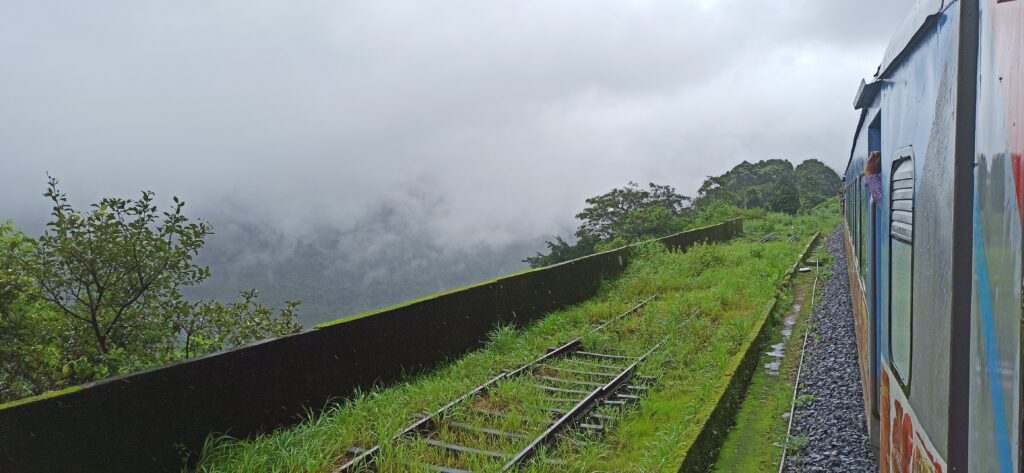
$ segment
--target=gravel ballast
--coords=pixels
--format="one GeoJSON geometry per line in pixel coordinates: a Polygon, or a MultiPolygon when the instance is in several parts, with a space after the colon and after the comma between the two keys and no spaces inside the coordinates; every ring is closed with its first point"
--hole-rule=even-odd
{"type": "Polygon", "coordinates": [[[826,246],[834,261],[829,278],[819,282],[820,302],[811,319],[813,326],[807,342],[791,435],[797,444],[807,439],[805,447],[788,452],[785,468],[786,472],[874,472],[879,470],[867,435],[849,282],[847,278],[847,263],[843,247],[843,234],[841,226],[826,239],[826,246]]]}

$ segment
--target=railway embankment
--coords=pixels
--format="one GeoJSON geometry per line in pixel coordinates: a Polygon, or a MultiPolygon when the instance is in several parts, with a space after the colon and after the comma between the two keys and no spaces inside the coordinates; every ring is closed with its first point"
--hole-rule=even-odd
{"type": "MultiPolygon", "coordinates": [[[[548,267],[524,272],[325,324],[305,332],[148,370],[0,405],[0,470],[7,472],[64,471],[117,471],[181,471],[182,461],[193,462],[209,434],[222,432],[245,439],[299,423],[322,408],[433,371],[484,345],[495,330],[540,325],[564,334],[549,314],[588,301],[626,269],[639,247],[634,244],[548,267]],[[54,455],[54,445],[60,445],[60,455],[54,455]]],[[[726,241],[742,231],[741,219],[670,235],[656,241],[666,248],[681,250],[702,242],[726,241]]],[[[316,471],[313,458],[304,452],[282,467],[243,466],[240,471],[316,471]]],[[[331,439],[333,448],[343,444],[345,439],[328,434],[323,438],[302,440],[307,449],[316,449],[316,442],[331,439]]],[[[451,399],[440,392],[433,392],[429,399],[451,399]]],[[[507,367],[490,365],[484,375],[507,367]]],[[[460,373],[457,382],[465,381],[467,373],[460,373]]]]}
{"type": "MultiPolygon", "coordinates": [[[[110,424],[148,406],[140,401],[119,411],[83,409],[83,401],[111,403],[126,399],[158,402],[157,409],[145,409],[147,419],[175,414],[177,407],[191,407],[191,414],[171,423],[165,433],[181,437],[203,430],[228,434],[208,437],[194,472],[277,471],[335,472],[363,451],[379,452],[359,466],[385,471],[428,470],[431,464],[454,470],[495,471],[529,447],[531,471],[660,471],[664,470],[705,471],[719,449],[768,340],[773,315],[785,310],[783,292],[810,249],[815,230],[835,225],[835,210],[824,206],[809,215],[753,214],[743,237],[737,221],[509,277],[321,327],[307,333],[87,387],[77,394],[0,409],[2,419],[22,419],[22,424],[1,423],[3,431],[45,420],[34,414],[96,416],[110,424]],[[254,434],[241,422],[218,430],[201,414],[222,405],[231,408],[222,417],[252,419],[272,411],[252,410],[275,398],[278,411],[296,392],[305,392],[306,421],[279,429],[266,424],[254,434]],[[576,367],[586,358],[635,359],[636,368],[625,368],[630,381],[599,389],[600,402],[576,417],[566,405],[590,398],[598,378],[616,374],[614,363],[590,360],[591,368],[576,367]],[[520,376],[500,380],[483,393],[473,389],[576,338],[573,355],[531,366],[520,376]],[[470,396],[428,429],[395,439],[394,433],[470,392],[470,396]],[[308,401],[312,389],[338,392],[322,413],[311,410],[324,401],[308,401]],[[151,393],[157,385],[189,389],[187,396],[164,390],[159,397],[130,395],[138,389],[151,393]],[[185,374],[205,375],[177,383],[185,374]],[[246,370],[239,372],[238,358],[244,358],[246,370]],[[562,423],[571,427],[549,435],[562,423]],[[260,380],[270,381],[262,388],[252,385],[260,380]],[[629,310],[648,300],[641,310],[629,310]]],[[[119,453],[112,463],[124,466],[148,460],[119,453]]],[[[154,439],[134,439],[135,444],[157,444],[154,439]]],[[[87,460],[98,462],[100,452],[90,451],[87,460]]],[[[124,439],[132,429],[123,427],[116,435],[124,439]]],[[[85,455],[79,447],[66,460],[85,455]]],[[[172,471],[170,466],[145,470],[172,471]]],[[[76,471],[106,471],[87,467],[76,471]]]]}
{"type": "Polygon", "coordinates": [[[834,262],[824,283],[820,302],[810,320],[811,326],[804,357],[792,427],[789,439],[790,449],[785,466],[785,472],[873,472],[878,470],[877,462],[872,453],[865,425],[865,417],[849,284],[847,278],[847,262],[843,248],[841,226],[826,239],[826,246],[834,262]]]}
{"type": "Polygon", "coordinates": [[[729,424],[763,347],[769,318],[780,305],[778,287],[795,271],[794,260],[804,258],[813,229],[821,227],[822,215],[751,222],[756,236],[768,231],[795,233],[798,237],[759,243],[754,235],[727,244],[695,247],[683,254],[650,247],[638,252],[623,276],[605,286],[597,297],[572,308],[556,312],[521,330],[507,328],[495,333],[489,345],[437,371],[389,388],[378,389],[341,404],[297,427],[254,439],[213,438],[206,447],[198,472],[271,471],[338,471],[364,452],[374,452],[372,462],[363,465],[374,471],[497,471],[533,438],[544,441],[546,423],[561,421],[546,414],[568,409],[553,404],[578,398],[596,381],[577,377],[612,373],[610,365],[584,370],[563,365],[579,361],[574,355],[533,365],[520,376],[488,384],[485,396],[477,387],[499,373],[513,370],[571,337],[579,337],[584,351],[630,357],[647,352],[658,339],[665,340],[636,370],[639,379],[652,381],[629,395],[605,404],[579,426],[540,449],[528,471],[622,471],[705,470],[729,424]],[[439,412],[427,428],[416,430],[416,435],[393,437],[421,413],[439,412]],[[655,295],[641,310],[621,318],[618,314],[655,295]],[[613,319],[609,331],[589,332],[613,319]],[[564,387],[565,382],[576,382],[580,387],[564,387]],[[459,433],[468,429],[483,435],[459,433]]]}
{"type": "Polygon", "coordinates": [[[824,249],[817,245],[812,262],[809,257],[794,275],[787,291],[782,295],[774,323],[768,327],[767,342],[751,348],[761,355],[755,366],[743,400],[737,412],[735,425],[729,430],[712,470],[716,473],[771,471],[777,470],[785,450],[789,415],[794,397],[794,386],[797,380],[803,342],[810,316],[820,293],[817,286],[818,275],[825,270],[824,249]]]}

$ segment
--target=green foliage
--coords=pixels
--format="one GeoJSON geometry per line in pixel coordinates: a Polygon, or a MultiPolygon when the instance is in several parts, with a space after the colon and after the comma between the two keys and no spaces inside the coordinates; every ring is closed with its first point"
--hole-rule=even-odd
{"type": "Polygon", "coordinates": [[[15,399],[35,394],[43,388],[60,386],[64,375],[60,344],[66,343],[60,320],[50,308],[34,300],[32,280],[17,263],[31,253],[31,240],[19,231],[9,222],[0,222],[0,401],[15,399]]]}
{"type": "Polygon", "coordinates": [[[809,159],[797,166],[795,170],[797,187],[801,201],[801,208],[808,209],[817,206],[827,199],[835,196],[839,189],[840,183],[840,177],[835,171],[817,159],[809,159]]]}
{"type": "Polygon", "coordinates": [[[300,302],[290,301],[276,315],[272,309],[263,306],[256,301],[258,294],[255,288],[240,292],[241,300],[224,305],[217,301],[211,301],[196,303],[188,310],[177,314],[174,328],[183,340],[181,347],[182,353],[186,358],[240,346],[270,336],[297,333],[302,327],[297,318],[297,308],[300,302]]]}
{"type": "Polygon", "coordinates": [[[545,241],[550,253],[544,254],[538,252],[535,256],[525,258],[523,261],[529,264],[531,268],[536,268],[543,267],[578,258],[591,254],[595,252],[595,244],[592,240],[580,239],[574,244],[570,244],[564,240],[561,236],[556,236],[555,241],[545,241]]]}
{"type": "Polygon", "coordinates": [[[577,238],[598,241],[605,241],[621,236],[630,239],[648,238],[663,235],[675,228],[674,218],[682,215],[686,208],[689,198],[676,193],[674,187],[650,183],[648,189],[642,189],[636,182],[629,182],[625,187],[619,188],[602,195],[586,199],[587,206],[575,217],[583,222],[577,230],[577,238]]]}
{"type": "Polygon", "coordinates": [[[806,436],[791,436],[786,439],[785,446],[786,450],[791,454],[798,455],[802,454],[809,444],[809,438],[806,436]]]}
{"type": "Polygon", "coordinates": [[[804,407],[808,406],[814,402],[818,398],[816,396],[809,394],[804,394],[796,397],[794,403],[800,407],[804,407]]]}
{"type": "MultiPolygon", "coordinates": [[[[657,241],[637,245],[624,275],[606,284],[596,298],[556,312],[517,332],[505,326],[492,332],[488,346],[429,373],[414,374],[395,386],[380,386],[331,407],[298,426],[247,440],[215,435],[208,440],[196,470],[202,472],[283,471],[332,471],[352,446],[368,447],[388,439],[407,424],[412,413],[433,411],[504,371],[510,370],[575,337],[582,336],[586,347],[614,346],[625,356],[643,352],[668,332],[678,333],[639,367],[639,374],[657,376],[660,382],[634,407],[609,412],[618,419],[604,436],[574,435],[544,453],[564,463],[533,463],[526,471],[661,471],[678,469],[684,443],[698,433],[712,407],[711,398],[728,380],[730,361],[740,353],[773,297],[779,281],[812,233],[800,233],[804,243],[773,242],[762,244],[739,241],[723,245],[697,245],[686,252],[668,251],[657,241]],[[583,336],[591,329],[656,293],[660,295],[641,313],[617,324],[616,332],[583,336]]],[[[541,402],[527,403],[514,382],[498,387],[502,398],[519,399],[513,420],[551,418],[539,410],[541,402]]],[[[412,443],[382,450],[382,471],[405,471],[398,460],[415,451],[419,460],[429,458],[412,443]]],[[[472,471],[495,471],[493,460],[482,457],[472,471]]],[[[802,229],[792,218],[781,216],[778,225],[802,229]]],[[[505,431],[517,431],[521,426],[490,425],[505,431]]],[[[510,444],[500,451],[518,451],[510,444]]],[[[748,212],[722,208],[723,212],[748,212]]]]}
{"type": "Polygon", "coordinates": [[[13,263],[31,251],[31,240],[16,229],[10,221],[0,222],[0,266],[0,307],[0,316],[6,316],[14,310],[14,306],[31,284],[31,279],[13,263]]]}
{"type": "Polygon", "coordinates": [[[105,198],[83,211],[72,208],[52,177],[45,195],[53,203],[51,219],[44,234],[35,240],[16,230],[11,222],[0,224],[0,403],[68,385],[86,382],[299,331],[295,313],[298,303],[290,302],[278,313],[257,303],[255,290],[244,291],[240,301],[226,304],[214,301],[191,303],[183,299],[180,289],[202,283],[210,274],[208,269],[192,263],[213,228],[208,222],[193,222],[183,214],[184,203],[175,197],[170,211],[159,212],[151,192],[143,192],[139,199],[105,198]]]}
{"type": "Polygon", "coordinates": [[[721,253],[720,247],[716,245],[698,244],[689,249],[692,267],[697,274],[702,273],[708,269],[718,266],[723,263],[723,257],[721,253]]]}
{"type": "Polygon", "coordinates": [[[792,182],[779,182],[772,187],[771,194],[768,203],[768,209],[772,211],[792,215],[796,215],[800,209],[800,195],[795,186],[792,182]]]}
{"type": "Polygon", "coordinates": [[[820,161],[814,159],[806,160],[794,169],[789,160],[771,159],[755,163],[743,162],[721,176],[709,177],[700,188],[693,205],[700,210],[716,203],[724,203],[745,209],[760,208],[792,215],[811,209],[836,193],[839,185],[839,177],[837,173],[820,161]]]}
{"type": "Polygon", "coordinates": [[[793,180],[794,169],[789,161],[781,159],[771,159],[755,163],[743,162],[721,176],[708,177],[698,191],[698,196],[694,203],[699,208],[714,202],[723,202],[744,208],[764,207],[775,192],[777,186],[784,184],[791,184],[793,180]]]}
{"type": "Polygon", "coordinates": [[[634,242],[655,238],[682,231],[686,226],[686,221],[682,217],[687,213],[689,198],[679,194],[671,186],[649,183],[647,190],[633,182],[629,182],[626,186],[612,190],[602,195],[586,199],[587,206],[575,217],[583,222],[576,231],[576,243],[570,244],[561,237],[545,242],[549,250],[547,254],[538,253],[523,260],[534,268],[546,266],[592,254],[596,251],[606,251],[634,242]]]}
{"type": "Polygon", "coordinates": [[[144,191],[138,200],[105,198],[85,212],[70,207],[65,194],[58,190],[56,179],[50,178],[46,195],[54,204],[46,232],[33,244],[33,251],[20,265],[32,279],[40,297],[73,322],[82,324],[91,335],[99,353],[110,354],[112,350],[133,347],[146,351],[152,351],[152,343],[138,344],[141,338],[163,345],[164,340],[150,338],[161,327],[169,326],[169,318],[181,302],[180,288],[200,283],[209,276],[209,270],[196,265],[192,262],[213,227],[207,222],[192,223],[182,212],[185,204],[175,197],[173,210],[160,214],[153,202],[154,194],[144,191]]]}
{"type": "Polygon", "coordinates": [[[661,237],[689,229],[713,224],[739,217],[756,220],[765,219],[769,212],[791,215],[809,212],[822,203],[832,201],[839,184],[839,175],[818,160],[806,160],[795,168],[788,160],[772,159],[753,163],[743,162],[721,176],[713,176],[704,181],[692,206],[690,198],[680,195],[670,186],[650,183],[648,190],[631,181],[626,186],[586,200],[587,206],[576,217],[582,221],[576,232],[577,243],[571,244],[560,236],[546,243],[549,251],[524,259],[533,268],[546,266],[649,239],[661,237]]]}

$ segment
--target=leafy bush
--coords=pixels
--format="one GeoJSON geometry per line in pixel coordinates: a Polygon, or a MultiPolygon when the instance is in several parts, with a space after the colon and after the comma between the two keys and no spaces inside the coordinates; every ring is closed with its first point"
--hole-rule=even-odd
{"type": "MultiPolygon", "coordinates": [[[[813,214],[820,207],[837,202],[833,197],[838,190],[840,179],[837,173],[818,160],[806,160],[795,168],[787,160],[773,159],[753,163],[743,162],[721,176],[710,176],[700,188],[696,200],[676,193],[671,186],[650,183],[647,190],[632,182],[625,186],[586,200],[587,206],[576,217],[582,222],[576,232],[576,243],[569,243],[560,236],[546,242],[549,251],[524,259],[533,268],[546,266],[646,240],[742,217],[748,234],[764,236],[769,233],[795,235],[796,227],[782,227],[788,216],[813,214]]],[[[838,208],[828,210],[838,212],[838,208]]]]}
{"type": "Polygon", "coordinates": [[[213,228],[207,221],[192,221],[182,213],[185,203],[174,197],[172,210],[159,212],[151,192],[143,192],[139,199],[105,198],[84,211],[72,208],[52,177],[45,195],[53,203],[51,219],[44,234],[35,240],[16,230],[11,222],[0,224],[0,403],[68,385],[91,381],[299,331],[301,326],[296,319],[297,302],[289,302],[277,312],[258,304],[256,290],[242,291],[240,301],[226,304],[214,301],[186,302],[179,290],[200,283],[210,276],[209,269],[192,263],[213,228]]]}

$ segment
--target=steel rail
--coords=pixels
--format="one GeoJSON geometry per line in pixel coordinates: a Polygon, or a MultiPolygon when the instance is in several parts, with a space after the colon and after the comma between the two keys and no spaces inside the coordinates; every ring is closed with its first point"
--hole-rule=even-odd
{"type": "MultiPolygon", "coordinates": [[[[437,410],[432,414],[418,419],[390,439],[393,443],[420,430],[431,430],[436,423],[436,419],[454,407],[486,391],[492,386],[503,380],[517,376],[526,370],[534,366],[579,348],[582,344],[581,339],[576,339],[552,350],[530,363],[510,372],[504,372],[447,404],[437,410]]],[[[364,451],[332,471],[338,473],[347,472],[360,465],[371,463],[379,453],[381,449],[380,444],[364,451]]]]}
{"type": "MultiPolygon", "coordinates": [[[[556,348],[550,350],[544,355],[510,372],[503,372],[456,399],[443,406],[429,415],[423,415],[396,434],[390,439],[390,443],[395,443],[417,432],[432,430],[436,429],[437,420],[454,407],[480,394],[487,392],[491,387],[504,380],[517,377],[549,361],[580,349],[583,343],[581,337],[570,341],[556,348]]],[[[358,449],[358,454],[331,471],[331,473],[347,473],[355,471],[357,468],[372,464],[381,451],[381,445],[376,445],[369,449],[358,449]]],[[[589,331],[587,335],[603,330],[611,324],[621,320],[643,308],[647,303],[656,298],[658,293],[640,302],[621,314],[589,331]]]]}
{"type": "MultiPolygon", "coordinates": [[[[782,455],[779,464],[778,473],[783,473],[787,458],[788,444],[792,430],[794,419],[797,396],[799,392],[804,358],[808,337],[810,333],[810,327],[806,327],[801,347],[800,356],[798,363],[798,368],[794,384],[794,389],[791,401],[791,407],[789,413],[787,428],[782,444],[782,455]]],[[[815,279],[812,287],[811,304],[811,312],[810,316],[814,316],[816,288],[820,272],[820,262],[816,257],[815,262],[815,279]]]]}
{"type": "MultiPolygon", "coordinates": [[[[641,356],[637,358],[608,383],[593,390],[571,409],[563,414],[560,418],[513,457],[502,467],[502,471],[511,471],[516,469],[524,463],[534,457],[541,446],[552,444],[562,432],[571,427],[578,424],[602,403],[608,402],[608,398],[615,396],[619,390],[627,386],[641,363],[665,344],[674,333],[670,333],[664,337],[654,346],[641,356]]],[[[686,324],[687,320],[680,327],[686,324]]]]}
{"type": "Polygon", "coordinates": [[[589,413],[597,407],[598,401],[607,396],[618,387],[628,382],[637,367],[638,363],[632,363],[629,367],[604,386],[594,390],[560,418],[503,466],[501,471],[510,471],[515,469],[535,455],[540,446],[552,443],[559,434],[574,424],[580,423],[589,413]]]}
{"type": "Polygon", "coordinates": [[[588,335],[604,329],[611,324],[619,321],[643,307],[649,302],[659,296],[655,294],[637,304],[625,312],[602,324],[588,332],[588,335]]]}

